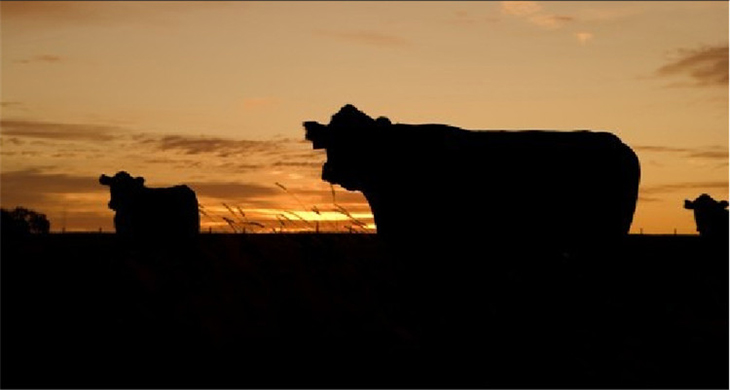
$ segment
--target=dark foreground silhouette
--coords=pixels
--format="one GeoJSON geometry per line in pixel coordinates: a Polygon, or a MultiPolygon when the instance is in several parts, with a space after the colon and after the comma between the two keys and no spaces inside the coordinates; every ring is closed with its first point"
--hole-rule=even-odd
{"type": "Polygon", "coordinates": [[[411,245],[433,232],[449,253],[456,247],[476,243],[491,247],[500,245],[569,251],[581,247],[596,249],[596,245],[610,245],[628,233],[636,204],[640,172],[638,159],[631,149],[611,133],[583,131],[566,132],[548,131],[469,131],[442,124],[393,124],[385,117],[374,119],[347,104],[326,125],[305,121],[306,139],[312,141],[315,149],[326,148],[327,160],[322,169],[322,179],[364,194],[373,212],[378,234],[398,245],[411,245]]]}
{"type": "Polygon", "coordinates": [[[3,232],[2,234],[7,237],[13,237],[32,234],[48,234],[50,230],[50,223],[47,218],[46,215],[23,207],[17,207],[11,210],[0,209],[0,228],[3,232]]]}
{"type": "MultiPolygon", "coordinates": [[[[394,124],[385,117],[374,119],[347,104],[326,125],[305,121],[306,138],[317,149],[326,148],[327,160],[321,172],[324,180],[364,194],[372,210],[379,235],[396,255],[411,327],[418,337],[438,345],[441,354],[491,355],[491,369],[518,372],[523,369],[547,381],[568,376],[570,368],[580,366],[587,347],[574,332],[592,332],[589,326],[576,325],[592,316],[590,309],[574,300],[577,293],[590,300],[598,294],[621,288],[615,277],[625,272],[615,267],[615,254],[629,230],[635,209],[640,175],[639,162],[634,152],[611,133],[584,131],[469,131],[443,124],[394,124]],[[559,270],[587,267],[606,271],[584,273],[585,281],[565,276],[559,270]],[[539,369],[543,361],[550,361],[566,369],[539,369]]],[[[628,313],[617,314],[619,321],[630,320],[628,313]]],[[[476,360],[470,369],[478,370],[481,365],[476,360]]]]}
{"type": "MultiPolygon", "coordinates": [[[[697,236],[630,236],[611,254],[583,252],[576,257],[559,259],[546,255],[520,258],[486,249],[477,257],[510,264],[500,276],[507,282],[469,307],[457,299],[450,303],[472,313],[473,323],[443,316],[441,311],[415,313],[407,297],[412,295],[398,268],[402,261],[373,235],[199,235],[197,261],[206,266],[197,268],[121,250],[119,236],[108,234],[52,234],[2,240],[0,382],[3,388],[391,388],[728,388],[728,251],[708,251],[697,236]],[[423,333],[423,325],[444,322],[441,333],[423,333]]],[[[444,292],[453,287],[447,278],[453,265],[445,258],[439,262],[445,277],[436,276],[428,281],[434,291],[444,292]]],[[[482,283],[487,285],[497,277],[481,274],[482,283]]]]}
{"type": "MultiPolygon", "coordinates": [[[[728,245],[708,245],[697,237],[625,237],[633,212],[639,172],[634,153],[611,135],[587,133],[563,135],[530,131],[525,138],[504,133],[493,135],[505,148],[493,148],[511,161],[509,170],[456,170],[445,154],[466,165],[486,167],[476,155],[491,147],[468,133],[439,125],[411,128],[378,119],[375,128],[423,130],[424,138],[394,134],[397,147],[409,147],[419,152],[378,151],[373,157],[396,165],[361,164],[350,149],[329,148],[325,178],[365,192],[376,216],[379,235],[331,234],[199,235],[188,191],[145,189],[139,179],[122,173],[99,180],[110,185],[118,235],[73,234],[2,237],[0,386],[28,388],[357,388],[361,387],[478,388],[720,388],[728,386],[728,245]],[[479,178],[491,186],[472,184],[455,196],[446,187],[479,178]],[[165,207],[166,218],[190,229],[161,224],[159,209],[165,207]],[[434,202],[433,219],[422,213],[428,201],[434,202]],[[511,156],[502,150],[523,151],[528,148],[527,157],[511,156]],[[418,184],[424,197],[409,198],[418,184]],[[190,232],[196,239],[181,240],[190,232]]],[[[310,139],[338,144],[339,126],[311,125],[310,139]]],[[[372,131],[372,120],[344,107],[345,124],[364,122],[361,131],[372,131]]],[[[358,144],[369,145],[367,135],[358,144]]]]}

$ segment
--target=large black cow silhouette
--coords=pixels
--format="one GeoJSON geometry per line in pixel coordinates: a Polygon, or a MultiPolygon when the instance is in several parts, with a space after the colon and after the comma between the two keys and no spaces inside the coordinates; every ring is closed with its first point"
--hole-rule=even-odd
{"type": "Polygon", "coordinates": [[[693,201],[685,200],[684,205],[684,209],[689,209],[694,211],[694,217],[699,234],[703,237],[712,240],[722,240],[727,241],[729,238],[729,232],[728,201],[725,200],[717,201],[707,194],[702,194],[693,201]]]}
{"type": "Polygon", "coordinates": [[[133,177],[125,171],[120,171],[112,177],[102,174],[99,179],[100,184],[110,187],[111,199],[108,204],[109,208],[116,211],[114,219],[115,228],[118,235],[133,242],[151,243],[157,241],[179,239],[182,245],[185,239],[194,238],[199,232],[199,214],[197,198],[195,192],[185,185],[179,185],[167,188],[152,188],[144,187],[144,177],[133,177]]]}
{"type": "Polygon", "coordinates": [[[471,131],[443,124],[394,124],[387,118],[373,119],[348,103],[325,125],[312,121],[303,122],[307,137],[315,149],[326,149],[327,159],[322,171],[322,179],[350,190],[362,191],[371,207],[379,235],[400,242],[406,237],[434,238],[428,245],[438,244],[439,240],[479,243],[492,246],[518,239],[527,247],[533,239],[562,249],[620,238],[628,233],[635,209],[640,175],[639,160],[632,150],[612,133],[585,131],[471,131]]]}

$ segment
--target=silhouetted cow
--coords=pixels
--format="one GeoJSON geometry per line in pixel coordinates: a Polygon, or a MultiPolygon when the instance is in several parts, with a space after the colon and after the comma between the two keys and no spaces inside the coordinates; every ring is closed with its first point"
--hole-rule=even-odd
{"type": "Polygon", "coordinates": [[[401,242],[409,236],[413,245],[433,246],[443,242],[468,242],[492,247],[501,243],[518,243],[527,248],[533,240],[562,248],[620,238],[627,234],[635,211],[640,173],[639,161],[634,152],[612,133],[584,131],[470,131],[442,124],[393,124],[385,117],[374,119],[347,104],[325,125],[312,121],[304,122],[307,140],[312,141],[314,149],[326,149],[327,159],[322,171],[322,179],[350,190],[362,191],[371,207],[379,235],[401,242]]]}
{"type": "Polygon", "coordinates": [[[729,225],[728,201],[724,200],[720,201],[715,200],[707,194],[702,194],[693,201],[685,200],[684,205],[684,209],[694,210],[694,217],[699,234],[703,237],[711,239],[717,239],[728,240],[730,232],[729,225]]]}
{"type": "Polygon", "coordinates": [[[111,177],[101,174],[99,182],[110,187],[111,199],[108,204],[109,208],[116,211],[114,223],[117,234],[125,238],[135,241],[141,240],[147,243],[165,239],[179,239],[183,244],[185,239],[196,237],[199,232],[199,218],[198,203],[195,193],[189,187],[182,185],[166,188],[152,188],[144,187],[144,177],[133,177],[126,172],[122,171],[111,177]]]}

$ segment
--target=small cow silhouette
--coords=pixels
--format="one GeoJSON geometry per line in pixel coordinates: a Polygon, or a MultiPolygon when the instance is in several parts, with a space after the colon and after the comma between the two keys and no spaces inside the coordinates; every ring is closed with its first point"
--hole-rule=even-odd
{"type": "Polygon", "coordinates": [[[702,194],[693,201],[685,200],[684,205],[685,209],[693,210],[696,224],[700,236],[712,239],[722,239],[727,240],[729,237],[728,201],[724,200],[720,201],[715,200],[707,194],[702,194]]]}
{"type": "Polygon", "coordinates": [[[120,171],[112,177],[101,174],[99,182],[110,187],[111,197],[108,207],[116,212],[114,219],[114,223],[117,234],[134,242],[140,242],[151,243],[158,240],[194,238],[199,232],[199,218],[198,203],[195,192],[185,185],[179,185],[167,188],[152,188],[144,187],[144,177],[133,177],[125,171],[120,171]]]}

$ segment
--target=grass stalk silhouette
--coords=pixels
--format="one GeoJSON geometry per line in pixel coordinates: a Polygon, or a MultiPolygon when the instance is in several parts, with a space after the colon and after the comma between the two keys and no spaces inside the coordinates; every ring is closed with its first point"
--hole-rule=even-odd
{"type": "MultiPolygon", "coordinates": [[[[302,210],[311,210],[317,214],[321,216],[321,211],[316,206],[308,207],[291,191],[284,185],[279,182],[275,182],[275,185],[291,196],[297,203],[301,206],[302,210]]],[[[312,231],[319,232],[319,222],[312,224],[312,222],[302,217],[298,213],[290,211],[284,211],[293,215],[298,219],[304,222],[312,231]]],[[[333,203],[335,199],[334,187],[330,185],[333,199],[333,203]]],[[[334,226],[334,230],[337,231],[339,230],[339,226],[336,222],[332,222],[334,226]]]]}
{"type": "MultiPolygon", "coordinates": [[[[365,233],[369,230],[366,223],[354,217],[344,206],[337,204],[336,189],[330,183],[330,189],[333,207],[332,211],[343,215],[347,218],[345,226],[341,225],[338,219],[326,219],[313,221],[304,217],[300,212],[289,210],[283,210],[275,215],[276,223],[270,230],[274,233],[283,233],[288,231],[309,232],[320,233],[321,228],[335,232],[344,231],[350,233],[361,232],[365,233]]],[[[198,206],[200,214],[211,222],[218,224],[222,221],[236,234],[243,234],[261,229],[267,229],[266,224],[250,220],[248,216],[241,206],[220,202],[228,214],[220,215],[200,204],[198,206]]],[[[281,183],[275,181],[275,185],[291,196],[303,210],[312,212],[321,217],[323,216],[323,210],[316,205],[308,207],[291,190],[281,183]]]]}

